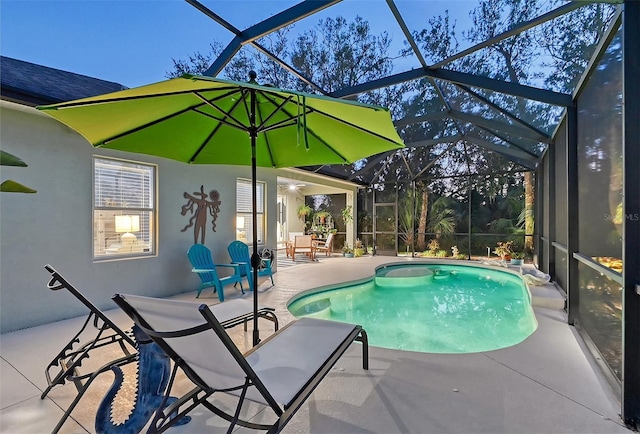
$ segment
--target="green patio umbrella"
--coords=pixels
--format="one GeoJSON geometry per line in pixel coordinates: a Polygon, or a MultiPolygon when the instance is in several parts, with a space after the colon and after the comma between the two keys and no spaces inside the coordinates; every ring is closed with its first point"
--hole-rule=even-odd
{"type": "MultiPolygon", "coordinates": [[[[191,75],[112,93],[38,108],[80,133],[95,147],[152,155],[193,164],[251,165],[253,197],[253,247],[254,309],[258,310],[257,271],[260,261],[257,251],[256,190],[256,167],[288,167],[351,163],[362,158],[404,146],[393,125],[388,109],[356,102],[285,90],[256,84],[253,70],[248,83],[237,82],[191,75]]],[[[255,316],[253,338],[254,346],[259,340],[258,323],[255,316]]]]}

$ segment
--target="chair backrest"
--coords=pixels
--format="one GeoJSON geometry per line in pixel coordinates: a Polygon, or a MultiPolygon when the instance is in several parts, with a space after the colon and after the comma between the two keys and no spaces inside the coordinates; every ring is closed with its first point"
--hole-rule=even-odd
{"type": "Polygon", "coordinates": [[[304,235],[304,233],[302,232],[289,232],[289,240],[293,242],[295,241],[295,237],[304,235]]]}
{"type": "Polygon", "coordinates": [[[231,258],[231,261],[238,263],[243,262],[250,263],[250,258],[249,249],[248,245],[241,241],[237,240],[230,243],[228,247],[228,252],[231,258]]]}
{"type": "Polygon", "coordinates": [[[187,253],[189,260],[194,268],[199,269],[209,269],[213,271],[205,273],[198,273],[203,283],[204,282],[211,282],[220,279],[215,269],[215,265],[213,262],[211,252],[207,247],[201,244],[194,244],[189,249],[187,253]]]}
{"type": "Polygon", "coordinates": [[[309,247],[309,249],[312,245],[312,236],[310,235],[303,235],[301,236],[299,235],[295,237],[295,247],[298,248],[303,247],[301,248],[309,247]]]}
{"type": "Polygon", "coordinates": [[[246,377],[257,378],[255,373],[239,350],[206,304],[202,304],[178,300],[153,298],[123,294],[115,294],[113,299],[151,339],[155,341],[182,369],[193,382],[201,387],[221,389],[236,387],[244,383],[246,377]]]}
{"type": "Polygon", "coordinates": [[[333,241],[334,234],[332,231],[327,237],[326,241],[325,242],[325,247],[329,248],[330,246],[331,248],[331,244],[333,241]]]}
{"type": "Polygon", "coordinates": [[[97,328],[105,326],[113,331],[135,348],[136,344],[132,337],[123,331],[114,323],[97,307],[72,285],[59,273],[50,265],[48,263],[44,268],[51,274],[51,278],[47,285],[49,289],[56,291],[60,289],[65,288],[84,305],[89,309],[90,313],[94,317],[93,322],[93,326],[97,328]]]}

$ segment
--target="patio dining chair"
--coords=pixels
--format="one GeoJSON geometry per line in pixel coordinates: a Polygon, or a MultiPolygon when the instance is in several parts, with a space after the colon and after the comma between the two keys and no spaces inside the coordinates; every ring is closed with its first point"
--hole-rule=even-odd
{"type": "Polygon", "coordinates": [[[293,248],[296,236],[300,236],[304,235],[304,232],[289,232],[289,239],[286,243],[286,256],[288,257],[292,255],[293,248]]]}
{"type": "Polygon", "coordinates": [[[325,241],[313,241],[314,245],[315,252],[316,256],[318,252],[325,252],[326,256],[333,253],[333,244],[334,232],[329,233],[325,241]]]}
{"type": "Polygon", "coordinates": [[[293,245],[291,248],[291,253],[292,261],[295,262],[295,257],[296,253],[302,253],[308,256],[310,259],[315,260],[315,249],[313,239],[311,235],[296,235],[294,241],[293,245]]]}
{"type": "Polygon", "coordinates": [[[189,249],[187,253],[190,262],[192,266],[192,272],[197,273],[201,280],[201,283],[197,291],[196,298],[199,298],[202,290],[208,287],[214,287],[214,293],[217,292],[220,302],[224,302],[224,286],[232,284],[235,286],[239,283],[242,294],[244,294],[244,289],[242,283],[243,274],[241,266],[236,264],[215,264],[213,261],[211,251],[205,246],[201,244],[194,244],[189,249]],[[233,274],[222,277],[218,274],[218,268],[228,268],[232,270],[233,274]]]}
{"type": "Polygon", "coordinates": [[[153,341],[157,343],[174,362],[164,399],[152,419],[148,433],[163,432],[195,408],[201,405],[230,423],[227,432],[231,432],[236,425],[253,429],[266,430],[270,433],[279,433],[353,342],[361,341],[363,354],[363,369],[368,369],[368,343],[366,333],[360,326],[312,318],[303,318],[288,324],[243,355],[222,326],[215,313],[206,305],[189,302],[119,294],[112,298],[153,341]],[[257,402],[272,410],[275,421],[270,424],[247,421],[240,417],[243,406],[247,400],[257,402]],[[169,397],[178,369],[183,371],[195,387],[173,402],[169,397]],[[210,398],[228,394],[238,399],[234,414],[227,413],[210,398]]]}

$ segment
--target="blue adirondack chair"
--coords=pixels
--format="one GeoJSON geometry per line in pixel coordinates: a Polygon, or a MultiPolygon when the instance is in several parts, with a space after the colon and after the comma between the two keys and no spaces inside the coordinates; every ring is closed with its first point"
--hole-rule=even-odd
{"type": "Polygon", "coordinates": [[[196,298],[198,298],[203,289],[209,287],[214,287],[214,293],[217,291],[220,302],[224,302],[224,294],[223,287],[232,284],[235,286],[240,282],[240,289],[244,295],[244,290],[242,284],[241,266],[234,264],[214,264],[212,258],[211,251],[205,246],[201,244],[195,244],[189,248],[187,255],[193,267],[192,272],[197,273],[201,280],[201,284],[197,292],[196,298]],[[233,275],[222,277],[218,276],[217,267],[225,267],[233,269],[233,275]]]}
{"type": "MultiPolygon", "coordinates": [[[[253,286],[252,271],[249,249],[248,245],[243,242],[237,240],[229,243],[228,250],[232,264],[240,265],[240,272],[243,277],[247,277],[249,284],[250,290],[254,290],[253,286]]],[[[258,271],[258,276],[269,276],[271,281],[272,286],[274,285],[271,259],[262,258],[261,267],[258,271]]]]}

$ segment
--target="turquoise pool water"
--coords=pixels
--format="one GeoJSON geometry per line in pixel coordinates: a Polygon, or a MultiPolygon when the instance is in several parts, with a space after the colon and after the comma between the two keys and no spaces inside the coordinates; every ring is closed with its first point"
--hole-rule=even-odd
{"type": "Polygon", "coordinates": [[[287,308],[296,317],[309,316],[362,325],[367,332],[370,345],[394,349],[436,353],[468,353],[494,350],[511,346],[521,342],[536,330],[537,324],[531,305],[529,293],[523,282],[518,276],[496,270],[462,265],[409,265],[404,264],[380,267],[371,281],[306,294],[294,299],[287,308]]]}

